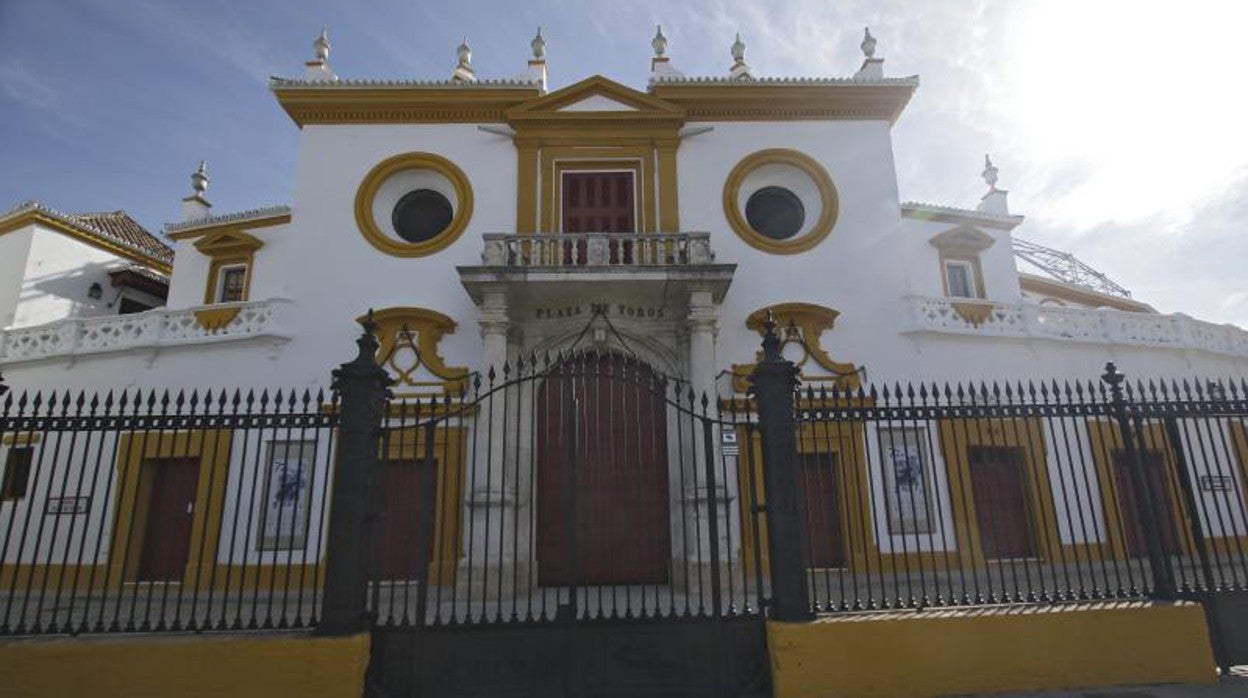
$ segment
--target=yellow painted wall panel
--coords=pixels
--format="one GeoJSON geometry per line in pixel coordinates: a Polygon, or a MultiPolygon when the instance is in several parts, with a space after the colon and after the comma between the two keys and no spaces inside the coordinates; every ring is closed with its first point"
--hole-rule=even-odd
{"type": "Polygon", "coordinates": [[[1215,681],[1215,664],[1202,608],[1195,604],[1118,603],[1025,609],[978,609],[844,616],[807,623],[768,623],[768,643],[776,698],[822,698],[919,697],[1012,690],[1053,690],[1080,687],[1157,683],[1207,683],[1215,681]]]}
{"type": "Polygon", "coordinates": [[[228,696],[232,698],[296,696],[303,698],[357,698],[362,695],[369,654],[369,634],[343,638],[314,637],[305,632],[223,636],[161,635],[77,638],[47,638],[10,640],[0,643],[0,673],[5,697],[42,698],[85,695],[101,698],[135,698],[177,696],[184,698],[228,696]]]}

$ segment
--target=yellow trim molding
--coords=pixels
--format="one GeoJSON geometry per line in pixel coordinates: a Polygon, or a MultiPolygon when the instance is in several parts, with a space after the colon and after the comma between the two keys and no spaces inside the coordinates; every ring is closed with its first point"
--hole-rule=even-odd
{"type": "Polygon", "coordinates": [[[367,241],[380,251],[396,257],[420,257],[433,254],[451,245],[463,232],[472,216],[473,208],[473,195],[471,185],[465,174],[451,161],[439,155],[423,152],[410,152],[390,157],[377,165],[362,179],[355,198],[354,209],[357,226],[367,241]],[[457,200],[453,217],[446,229],[432,239],[417,243],[408,242],[384,233],[373,216],[373,201],[382,184],[393,175],[403,171],[416,169],[432,171],[446,178],[454,188],[457,200]]]}
{"type": "Polygon", "coordinates": [[[16,216],[0,224],[0,236],[5,234],[35,224],[64,234],[76,240],[131,261],[148,267],[160,273],[167,275],[172,273],[172,265],[155,257],[121,245],[109,239],[83,229],[65,223],[35,210],[16,216]]]}
{"type": "Polygon", "coordinates": [[[9,433],[0,438],[0,445],[11,446],[26,446],[41,443],[43,439],[43,434],[35,432],[19,432],[15,433],[9,433]]]}
{"type": "MultiPolygon", "coordinates": [[[[765,322],[768,309],[772,313],[784,344],[795,343],[803,347],[805,355],[797,365],[801,368],[805,366],[808,359],[814,359],[815,364],[832,375],[812,375],[803,370],[801,377],[805,383],[829,383],[834,387],[841,390],[857,389],[861,383],[860,375],[853,364],[835,361],[821,343],[823,332],[832,330],[839,313],[833,309],[809,303],[788,302],[770,306],[751,313],[746,320],[747,327],[761,336],[765,333],[765,322]]],[[[748,390],[748,379],[759,362],[763,360],[763,352],[757,351],[755,363],[732,365],[733,387],[736,392],[743,393],[748,390]]]]}
{"type": "Polygon", "coordinates": [[[187,230],[168,233],[169,238],[176,241],[199,238],[220,233],[231,232],[241,232],[249,230],[285,225],[291,222],[292,217],[290,213],[285,213],[267,217],[250,219],[240,223],[227,221],[216,225],[208,225],[187,230]]]}
{"type": "Polygon", "coordinates": [[[109,589],[136,580],[147,529],[147,518],[154,475],[150,459],[195,457],[200,460],[189,547],[190,554],[181,581],[183,585],[207,588],[216,559],[217,547],[221,537],[222,516],[231,451],[232,431],[224,429],[174,432],[134,432],[121,434],[118,446],[118,490],[116,494],[116,523],[111,535],[107,576],[109,589]]]}
{"type": "MultiPolygon", "coordinates": [[[[468,372],[467,367],[448,366],[445,359],[439,352],[439,345],[443,336],[454,333],[457,325],[451,318],[436,311],[417,307],[391,307],[374,312],[372,318],[377,327],[375,333],[379,342],[378,356],[394,379],[396,388],[414,388],[413,394],[458,394],[466,388],[468,372]],[[414,375],[422,366],[438,380],[428,381],[417,380],[414,375]],[[408,357],[406,349],[413,355],[408,357]]],[[[356,322],[363,322],[367,316],[361,316],[356,322]]]]}
{"type": "Polygon", "coordinates": [[[421,85],[404,86],[348,87],[328,85],[324,88],[287,88],[277,85],[273,89],[278,102],[294,122],[301,127],[308,124],[391,123],[504,123],[508,109],[540,96],[538,87],[433,87],[421,85]]]}
{"type": "Polygon", "coordinates": [[[253,273],[255,252],[265,244],[254,236],[237,229],[230,229],[203,237],[194,243],[195,248],[203,254],[211,258],[205,287],[204,304],[209,305],[217,303],[217,284],[223,268],[234,266],[245,266],[244,291],[241,300],[247,300],[253,273]]]}
{"type": "Polygon", "coordinates": [[[1061,301],[1089,307],[1106,307],[1131,312],[1156,313],[1153,307],[1135,300],[1100,293],[1087,289],[1076,288],[1063,283],[1030,274],[1019,273],[1020,287],[1022,291],[1041,295],[1061,301]]]}
{"type": "Polygon", "coordinates": [[[724,212],[730,226],[746,243],[757,249],[774,254],[794,254],[810,250],[828,236],[836,222],[839,212],[839,198],[836,188],[827,172],[816,160],[801,152],[788,149],[766,149],[750,154],[734,166],[725,183],[723,193],[724,212]],[[808,232],[799,237],[787,240],[774,240],[759,233],[752,228],[741,212],[740,201],[741,187],[748,175],[760,167],[775,164],[786,165],[799,169],[812,179],[819,191],[821,200],[821,215],[808,232]]]}
{"type": "Polygon", "coordinates": [[[1039,419],[957,419],[940,421],[940,442],[948,476],[949,492],[960,559],[963,566],[984,566],[988,561],[982,548],[968,454],[970,449],[977,446],[1010,447],[1021,449],[1027,506],[1035,553],[1050,562],[1061,562],[1063,553],[1044,447],[1044,427],[1039,419]]]}

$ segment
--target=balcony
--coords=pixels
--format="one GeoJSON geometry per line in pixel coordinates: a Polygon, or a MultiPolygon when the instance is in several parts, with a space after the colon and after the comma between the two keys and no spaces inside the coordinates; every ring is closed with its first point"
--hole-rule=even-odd
{"type": "Polygon", "coordinates": [[[285,299],[222,304],[173,310],[163,308],[134,314],[87,318],[72,318],[37,326],[0,330],[0,365],[51,358],[183,345],[201,345],[265,337],[284,341],[294,334],[282,324],[283,311],[291,302],[285,299]]]}
{"type": "Polygon", "coordinates": [[[717,301],[721,299],[731,281],[735,264],[716,264],[708,232],[679,233],[623,233],[485,234],[481,266],[462,266],[458,268],[461,281],[472,297],[479,302],[485,285],[516,284],[509,289],[514,299],[546,302],[575,291],[625,292],[631,295],[668,295],[694,284],[711,290],[717,301]]]}
{"type": "Polygon", "coordinates": [[[1089,343],[1159,347],[1187,350],[1198,350],[1233,356],[1248,356],[1248,332],[1233,325],[1220,325],[1197,320],[1181,314],[1166,315],[1105,309],[1093,309],[1001,303],[971,299],[913,296],[909,298],[910,314],[905,331],[984,336],[1032,338],[1089,343]]]}

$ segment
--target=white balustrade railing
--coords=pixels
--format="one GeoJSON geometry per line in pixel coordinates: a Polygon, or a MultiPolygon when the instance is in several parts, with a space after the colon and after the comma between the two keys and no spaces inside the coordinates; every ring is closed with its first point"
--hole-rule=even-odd
{"type": "Polygon", "coordinates": [[[282,310],[291,302],[285,298],[221,304],[173,310],[161,308],[134,314],[85,318],[72,318],[37,326],[0,330],[0,364],[34,360],[58,356],[77,355],[176,345],[213,343],[259,337],[288,338],[293,334],[282,322],[282,310]],[[205,311],[216,313],[218,321],[205,324],[198,316],[205,311]],[[226,317],[232,309],[237,311],[226,321],[220,319],[223,313],[226,317]]]}
{"type": "Polygon", "coordinates": [[[1196,349],[1223,354],[1248,356],[1248,332],[1233,325],[1221,325],[1200,321],[1181,314],[1169,315],[1123,311],[1105,308],[1094,309],[1002,303],[972,299],[911,296],[907,331],[989,336],[1033,337],[1081,342],[1196,349]]]}
{"type": "Polygon", "coordinates": [[[483,236],[485,244],[482,259],[486,266],[531,268],[634,267],[671,266],[710,264],[714,262],[714,255],[710,248],[708,232],[669,234],[633,233],[575,233],[518,235],[512,234],[487,234],[483,236]]]}

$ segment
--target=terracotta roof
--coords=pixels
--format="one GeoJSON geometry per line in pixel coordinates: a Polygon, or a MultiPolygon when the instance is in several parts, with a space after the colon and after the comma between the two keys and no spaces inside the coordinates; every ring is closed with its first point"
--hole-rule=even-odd
{"type": "Polygon", "coordinates": [[[173,257],[173,249],[147,230],[124,211],[69,214],[65,214],[66,218],[101,232],[114,239],[140,249],[165,262],[172,263],[173,257]]]}

